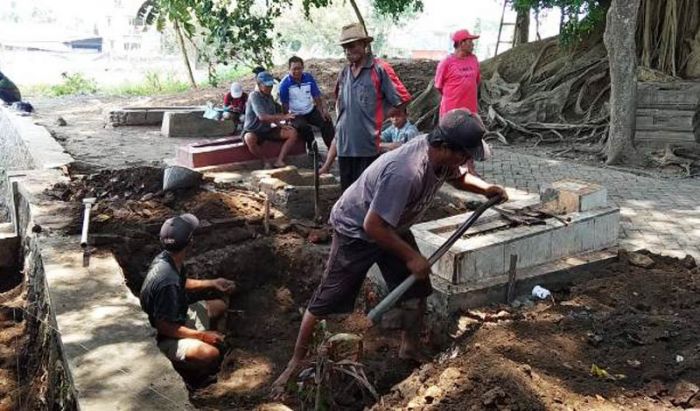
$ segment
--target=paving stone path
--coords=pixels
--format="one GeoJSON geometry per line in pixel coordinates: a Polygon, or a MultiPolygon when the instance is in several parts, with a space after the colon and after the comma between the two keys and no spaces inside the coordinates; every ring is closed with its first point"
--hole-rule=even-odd
{"type": "Polygon", "coordinates": [[[486,180],[533,193],[538,193],[540,186],[565,178],[575,178],[597,183],[607,188],[609,199],[621,208],[620,246],[632,250],[645,248],[656,253],[679,257],[689,254],[700,259],[700,180],[690,179],[669,179],[648,177],[611,169],[595,167],[514,152],[506,149],[497,149],[493,160],[477,164],[477,170],[486,180]]]}

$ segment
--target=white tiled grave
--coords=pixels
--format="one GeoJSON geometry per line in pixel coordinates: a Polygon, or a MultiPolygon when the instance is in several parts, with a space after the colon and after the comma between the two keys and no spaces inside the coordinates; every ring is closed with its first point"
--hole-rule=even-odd
{"type": "MultiPolygon", "coordinates": [[[[513,227],[493,209],[487,210],[432,268],[435,289],[470,291],[507,284],[510,256],[517,255],[518,280],[544,274],[542,270],[532,269],[570,257],[582,255],[616,246],[618,241],[620,218],[619,208],[607,203],[607,194],[605,188],[594,184],[572,180],[567,180],[554,183],[542,191],[542,200],[525,200],[503,204],[503,208],[512,210],[538,205],[568,221],[568,225],[556,218],[545,218],[546,224],[529,226],[521,225],[513,227]]],[[[428,256],[440,247],[469,216],[470,212],[416,225],[412,230],[422,254],[428,256]]]]}

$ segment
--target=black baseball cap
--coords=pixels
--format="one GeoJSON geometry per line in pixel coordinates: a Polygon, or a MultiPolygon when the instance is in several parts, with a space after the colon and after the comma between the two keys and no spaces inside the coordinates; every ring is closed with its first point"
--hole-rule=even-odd
{"type": "Polygon", "coordinates": [[[440,141],[456,149],[468,152],[476,161],[482,161],[487,157],[485,145],[483,138],[485,131],[483,124],[472,112],[466,109],[453,109],[446,113],[440,120],[438,126],[429,133],[428,140],[432,142],[440,141]]]}
{"type": "Polygon", "coordinates": [[[185,248],[190,241],[194,232],[199,225],[199,220],[192,214],[187,213],[179,216],[173,217],[165,221],[160,230],[160,240],[163,247],[169,250],[178,251],[185,248]]]}

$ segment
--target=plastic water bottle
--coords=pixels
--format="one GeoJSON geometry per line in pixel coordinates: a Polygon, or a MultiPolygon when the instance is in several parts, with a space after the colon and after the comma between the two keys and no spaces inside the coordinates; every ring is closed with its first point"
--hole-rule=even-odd
{"type": "Polygon", "coordinates": [[[538,285],[533,288],[532,292],[532,296],[541,299],[546,299],[550,297],[551,296],[551,292],[547,289],[538,285]]]}

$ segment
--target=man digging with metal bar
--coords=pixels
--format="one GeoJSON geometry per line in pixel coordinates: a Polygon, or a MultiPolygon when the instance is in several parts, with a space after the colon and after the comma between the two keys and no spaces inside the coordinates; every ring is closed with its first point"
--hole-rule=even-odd
{"type": "Polygon", "coordinates": [[[399,358],[421,360],[425,357],[421,354],[420,337],[426,297],[433,292],[429,278],[430,266],[427,259],[421,255],[410,231],[411,225],[418,220],[430,206],[439,188],[447,181],[459,189],[484,195],[489,198],[500,197],[506,202],[507,196],[503,187],[489,184],[477,177],[460,173],[460,166],[471,159],[482,160],[490,156],[483,141],[484,126],[469,110],[457,109],[446,114],[432,132],[415,138],[399,148],[381,156],[346,190],[332,209],[330,221],[335,231],[324,277],[312,297],[302,320],[293,355],[286,368],[272,386],[273,398],[282,395],[286,384],[304,360],[317,321],[327,315],[351,312],[366,275],[371,266],[376,262],[389,289],[393,289],[412,273],[419,279],[401,298],[403,332],[399,358]]]}
{"type": "Polygon", "coordinates": [[[224,337],[218,330],[227,308],[227,303],[222,299],[212,299],[198,302],[197,296],[207,292],[230,294],[235,290],[234,282],[223,278],[201,280],[187,278],[184,262],[192,243],[193,233],[200,223],[193,214],[184,214],[168,219],[161,228],[160,239],[164,251],[154,258],[141,289],[140,298],[142,308],[148,315],[149,321],[156,330],[158,347],[172,362],[176,369],[182,372],[189,384],[205,385],[212,380],[209,377],[217,371],[220,359],[219,346],[223,343],[224,337]]]}

